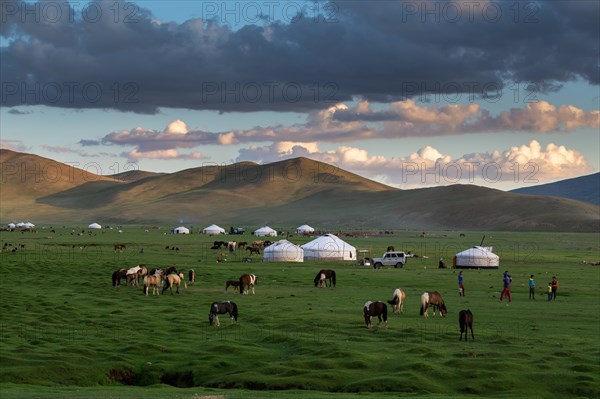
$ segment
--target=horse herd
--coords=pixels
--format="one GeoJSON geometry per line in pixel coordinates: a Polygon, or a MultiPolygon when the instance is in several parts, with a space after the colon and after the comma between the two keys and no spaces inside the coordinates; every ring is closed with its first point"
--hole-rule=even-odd
{"type": "MultiPolygon", "coordinates": [[[[166,269],[151,269],[149,272],[145,265],[138,265],[128,269],[120,269],[113,272],[112,277],[113,287],[119,286],[121,279],[125,278],[128,286],[140,286],[140,280],[143,280],[143,292],[147,297],[151,287],[153,295],[159,295],[169,289],[172,295],[174,285],[178,294],[181,283],[187,288],[183,273],[178,271],[175,266],[171,266],[166,269]]],[[[430,317],[428,310],[432,306],[434,318],[437,310],[441,317],[445,317],[447,313],[447,308],[441,294],[436,291],[426,291],[421,296],[421,302],[420,315],[426,318],[430,317]]],[[[372,317],[378,317],[378,327],[383,322],[387,329],[388,312],[386,303],[382,301],[367,301],[363,307],[363,314],[367,328],[372,328],[372,317]]],[[[220,326],[218,315],[228,313],[233,323],[238,319],[238,305],[231,301],[211,302],[209,314],[209,324],[220,326]]],[[[242,274],[238,280],[227,280],[225,286],[226,292],[230,286],[239,289],[240,294],[245,295],[250,293],[255,294],[255,288],[259,279],[255,274],[242,274]]],[[[316,275],[313,281],[316,288],[336,287],[336,274],[334,270],[328,269],[321,269],[316,275]]],[[[463,310],[459,313],[460,341],[464,332],[466,341],[469,328],[473,340],[473,313],[469,310],[463,310]]],[[[391,306],[394,314],[403,314],[403,307],[407,294],[400,288],[396,288],[392,295],[392,299],[387,301],[391,306]]],[[[188,273],[189,284],[194,284],[196,277],[196,272],[191,268],[188,273]]]]}

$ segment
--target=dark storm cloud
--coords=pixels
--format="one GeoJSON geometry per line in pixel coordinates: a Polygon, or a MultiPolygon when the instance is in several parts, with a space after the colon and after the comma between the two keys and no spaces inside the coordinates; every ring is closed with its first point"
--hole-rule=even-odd
{"type": "MultiPolygon", "coordinates": [[[[477,96],[510,81],[533,83],[546,90],[556,89],[561,83],[582,79],[593,84],[600,83],[597,56],[600,51],[599,3],[594,1],[510,2],[469,1],[443,2],[419,1],[359,1],[322,3],[321,14],[287,21],[267,18],[234,30],[222,19],[191,19],[181,23],[157,22],[150,12],[126,2],[95,1],[76,9],[66,7],[62,1],[30,3],[2,1],[0,33],[10,44],[1,49],[2,106],[38,104],[70,108],[101,108],[155,114],[160,107],[217,110],[225,112],[269,110],[302,112],[324,108],[356,96],[373,102],[390,102],[410,98],[423,93],[469,93],[477,96]]],[[[209,2],[219,8],[222,2],[209,2]]]]}

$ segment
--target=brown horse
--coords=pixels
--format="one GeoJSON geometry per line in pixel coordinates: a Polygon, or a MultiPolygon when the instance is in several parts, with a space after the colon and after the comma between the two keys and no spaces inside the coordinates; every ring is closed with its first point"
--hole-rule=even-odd
{"type": "Polygon", "coordinates": [[[380,325],[383,319],[386,329],[387,327],[387,306],[384,302],[380,301],[373,302],[369,301],[365,303],[363,308],[364,318],[368,329],[372,327],[371,319],[373,316],[377,316],[379,321],[378,326],[380,325]]]}
{"type": "Polygon", "coordinates": [[[397,314],[399,313],[403,313],[403,306],[405,299],[405,293],[402,289],[398,288],[393,292],[393,299],[387,302],[392,305],[393,309],[393,313],[397,314]]]}
{"type": "Polygon", "coordinates": [[[209,313],[209,325],[213,325],[213,322],[217,327],[221,326],[218,318],[218,314],[223,314],[228,313],[230,316],[232,322],[236,322],[238,318],[238,309],[237,305],[233,302],[229,301],[223,302],[212,302],[209,313]]]}
{"type": "Polygon", "coordinates": [[[336,274],[334,270],[328,269],[321,269],[317,274],[314,279],[314,285],[316,288],[319,284],[321,280],[321,275],[324,274],[325,278],[329,280],[329,287],[333,286],[334,288],[336,284],[336,274]]]}
{"type": "Polygon", "coordinates": [[[112,283],[114,287],[118,287],[120,284],[120,280],[122,279],[126,279],[127,277],[127,270],[129,269],[120,269],[115,271],[114,271],[112,275],[112,283]]]}
{"type": "Polygon", "coordinates": [[[256,275],[252,274],[244,274],[240,277],[239,282],[240,294],[246,295],[249,293],[250,287],[252,291],[253,296],[255,293],[255,285],[256,285],[258,281],[258,277],[256,275]]]}
{"type": "Polygon", "coordinates": [[[440,293],[436,291],[431,292],[424,292],[421,297],[421,304],[420,315],[421,315],[427,318],[429,317],[428,312],[428,307],[431,306],[433,307],[433,315],[435,318],[435,313],[436,307],[439,311],[441,317],[445,317],[447,310],[446,306],[442,297],[440,293]]]}
{"type": "Polygon", "coordinates": [[[261,249],[259,247],[253,246],[251,247],[246,247],[246,250],[250,252],[250,256],[254,254],[260,255],[261,251],[260,253],[261,249]]]}
{"type": "Polygon", "coordinates": [[[124,244],[115,244],[114,247],[114,251],[117,252],[121,252],[126,249],[126,245],[124,244]]]}
{"type": "Polygon", "coordinates": [[[459,340],[462,340],[463,331],[465,335],[465,341],[469,340],[468,339],[468,329],[470,329],[473,341],[474,340],[473,327],[473,315],[469,308],[466,310],[461,310],[459,313],[459,325],[461,334],[459,340]]]}
{"type": "Polygon", "coordinates": [[[235,288],[239,287],[240,283],[238,280],[227,280],[226,283],[226,291],[231,286],[233,286],[235,288]]]}
{"type": "Polygon", "coordinates": [[[163,278],[159,275],[148,275],[144,277],[144,287],[143,291],[147,297],[149,293],[149,287],[153,287],[153,295],[160,295],[160,292],[159,287],[163,278]]]}
{"type": "Polygon", "coordinates": [[[176,293],[179,294],[179,290],[181,282],[185,283],[184,284],[184,287],[187,288],[187,284],[185,282],[183,273],[178,273],[180,274],[170,274],[166,275],[165,279],[166,283],[164,287],[163,288],[162,293],[168,289],[170,289],[171,295],[173,295],[172,289],[173,285],[177,285],[176,293]]]}
{"type": "Polygon", "coordinates": [[[188,273],[188,278],[191,285],[195,285],[194,284],[196,280],[196,273],[194,269],[190,269],[188,273]]]}

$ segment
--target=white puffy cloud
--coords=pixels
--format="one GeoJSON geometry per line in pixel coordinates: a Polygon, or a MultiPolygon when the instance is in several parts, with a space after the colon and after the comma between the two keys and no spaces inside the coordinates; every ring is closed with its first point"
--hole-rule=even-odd
{"type": "Polygon", "coordinates": [[[121,154],[131,160],[149,159],[170,160],[178,159],[181,160],[195,160],[206,159],[200,152],[184,153],[183,154],[178,151],[174,149],[165,150],[145,151],[139,151],[136,149],[134,149],[129,152],[121,154]]]}

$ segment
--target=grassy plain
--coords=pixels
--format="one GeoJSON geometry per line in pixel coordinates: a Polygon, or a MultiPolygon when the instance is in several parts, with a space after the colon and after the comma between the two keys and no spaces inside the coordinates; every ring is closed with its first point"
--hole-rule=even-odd
{"type": "MultiPolygon", "coordinates": [[[[69,228],[41,229],[36,233],[0,232],[1,241],[17,245],[17,251],[1,253],[0,296],[2,303],[0,326],[0,397],[106,398],[163,397],[285,398],[344,397],[410,397],[599,397],[600,385],[600,269],[580,262],[600,260],[599,234],[493,232],[484,239],[502,257],[500,270],[465,270],[466,298],[457,296],[456,270],[436,268],[440,256],[449,263],[455,253],[479,242],[483,233],[468,232],[464,239],[455,232],[430,232],[423,238],[415,231],[396,231],[390,235],[344,238],[354,246],[379,256],[388,245],[429,257],[410,259],[405,268],[376,270],[344,262],[264,263],[257,256],[249,263],[241,261],[245,253],[228,254],[226,263],[214,262],[220,252],[208,249],[214,239],[231,238],[251,242],[252,236],[165,235],[166,228],[146,231],[138,226],[123,226],[123,234],[114,229],[79,235],[69,228]],[[157,268],[174,264],[185,271],[194,268],[199,276],[196,285],[181,290],[180,295],[143,296],[141,288],[111,287],[111,271],[141,263],[157,268]],[[361,309],[366,300],[388,300],[396,286],[408,292],[404,315],[390,315],[389,328],[365,328],[361,309]],[[439,290],[449,307],[448,317],[425,320],[418,315],[420,294],[426,290],[439,290]],[[232,325],[223,315],[220,328],[209,327],[207,319],[209,304],[216,300],[234,300],[240,308],[240,322],[232,325]],[[248,271],[261,277],[254,296],[224,291],[224,282],[248,271]],[[476,341],[459,342],[457,312],[468,307],[474,312],[476,341]],[[337,270],[338,286],[327,290],[313,287],[312,278],[323,267],[337,270]],[[507,268],[513,276],[513,302],[500,304],[501,274],[507,268]],[[544,289],[553,274],[560,282],[558,299],[548,303],[544,289]],[[538,287],[537,300],[528,300],[527,280],[534,273],[538,287]],[[127,243],[127,251],[114,254],[114,243],[127,243]]],[[[288,239],[303,244],[311,239],[295,236],[288,239]]]]}

